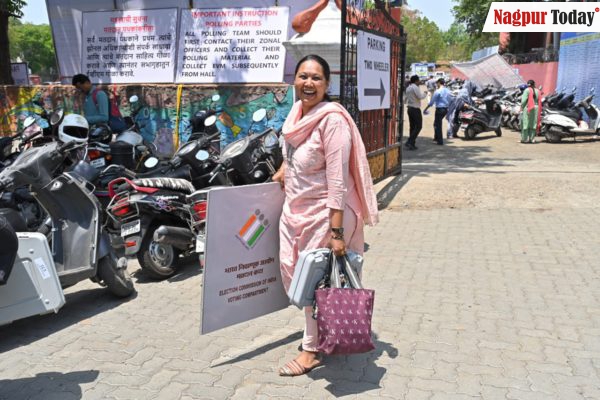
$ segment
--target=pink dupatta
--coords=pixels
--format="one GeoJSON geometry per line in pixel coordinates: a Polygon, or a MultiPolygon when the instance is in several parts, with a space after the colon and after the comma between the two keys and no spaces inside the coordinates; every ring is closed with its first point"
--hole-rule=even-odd
{"type": "Polygon", "coordinates": [[[366,151],[358,128],[350,115],[340,103],[330,102],[322,102],[315,106],[308,115],[302,116],[302,110],[301,101],[297,101],[293,106],[283,126],[282,130],[285,141],[294,147],[297,147],[305,141],[325,116],[330,113],[339,113],[345,118],[351,130],[352,143],[349,167],[353,177],[354,177],[365,222],[370,225],[375,225],[378,221],[378,213],[376,197],[373,188],[372,180],[366,155],[366,151]]]}

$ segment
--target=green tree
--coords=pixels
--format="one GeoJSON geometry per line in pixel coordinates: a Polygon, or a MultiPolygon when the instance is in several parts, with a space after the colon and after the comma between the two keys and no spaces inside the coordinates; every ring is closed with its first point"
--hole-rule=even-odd
{"type": "Polygon", "coordinates": [[[402,18],[402,24],[407,35],[406,65],[408,66],[412,63],[417,62],[424,61],[435,62],[440,56],[444,48],[444,42],[442,34],[436,24],[425,17],[421,17],[420,13],[408,13],[404,12],[402,18]]]}
{"type": "MultiPolygon", "coordinates": [[[[489,11],[492,2],[497,1],[504,1],[502,0],[453,0],[456,4],[452,10],[456,22],[464,25],[466,32],[470,37],[468,48],[470,52],[489,46],[497,45],[499,40],[499,34],[496,32],[482,32],[483,27],[489,11]]],[[[541,0],[521,0],[521,2],[538,2],[541,0]]],[[[542,0],[552,2],[564,2],[564,0],[542,0]]]]}
{"type": "Polygon", "coordinates": [[[8,31],[9,19],[11,17],[20,18],[22,14],[21,8],[26,5],[26,0],[0,0],[0,84],[13,84],[13,80],[11,74],[8,31]]]}
{"type": "Polygon", "coordinates": [[[10,54],[13,61],[18,57],[27,62],[32,73],[40,75],[43,80],[54,80],[57,73],[55,53],[50,26],[46,24],[37,25],[29,23],[21,23],[19,20],[12,18],[9,23],[10,54]]]}
{"type": "Polygon", "coordinates": [[[442,55],[443,59],[451,61],[461,61],[470,59],[472,51],[476,50],[476,44],[472,41],[470,36],[466,31],[464,25],[455,21],[447,31],[442,32],[442,35],[445,46],[442,55]]]}

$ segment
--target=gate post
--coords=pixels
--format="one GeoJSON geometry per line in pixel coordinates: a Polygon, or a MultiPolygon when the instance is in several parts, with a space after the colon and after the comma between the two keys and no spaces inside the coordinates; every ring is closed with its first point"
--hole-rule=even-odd
{"type": "Polygon", "coordinates": [[[352,116],[358,126],[366,148],[372,175],[375,182],[400,172],[402,156],[401,146],[403,122],[403,102],[406,49],[406,37],[402,26],[391,16],[382,0],[376,0],[374,5],[363,0],[340,0],[342,22],[340,64],[340,101],[352,116]],[[358,111],[358,102],[359,98],[357,76],[358,63],[357,44],[357,35],[359,30],[388,39],[390,44],[390,59],[388,63],[390,71],[389,93],[390,107],[386,109],[358,111]]]}

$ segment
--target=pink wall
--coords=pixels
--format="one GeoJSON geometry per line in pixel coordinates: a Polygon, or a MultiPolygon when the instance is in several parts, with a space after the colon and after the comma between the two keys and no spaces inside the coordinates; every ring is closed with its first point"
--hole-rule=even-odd
{"type": "Polygon", "coordinates": [[[556,87],[558,68],[558,62],[550,62],[546,63],[513,64],[512,67],[517,69],[522,78],[526,81],[532,79],[536,82],[536,86],[543,85],[542,93],[547,94],[552,93],[556,87]]]}
{"type": "Polygon", "coordinates": [[[465,75],[456,68],[454,67],[452,67],[450,73],[450,77],[453,79],[461,79],[465,80],[468,79],[465,75]]]}
{"type": "MultiPolygon", "coordinates": [[[[523,79],[525,81],[532,79],[536,82],[536,86],[543,85],[542,93],[547,94],[552,93],[555,89],[557,80],[558,66],[558,62],[550,62],[546,63],[513,64],[512,67],[518,70],[519,74],[523,79]]],[[[462,73],[455,68],[452,68],[450,73],[452,78],[468,79],[462,73]]]]}

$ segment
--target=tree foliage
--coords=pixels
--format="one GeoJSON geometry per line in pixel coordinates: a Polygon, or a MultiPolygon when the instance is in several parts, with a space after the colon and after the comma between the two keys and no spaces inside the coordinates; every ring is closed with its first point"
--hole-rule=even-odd
{"type": "Polygon", "coordinates": [[[21,23],[19,20],[12,18],[9,23],[10,54],[13,61],[18,57],[27,62],[33,74],[37,74],[42,76],[43,80],[54,80],[57,71],[55,53],[50,26],[46,24],[37,25],[29,23],[21,23]]]}
{"type": "Polygon", "coordinates": [[[444,47],[444,42],[442,34],[436,24],[425,17],[422,17],[419,12],[413,13],[408,13],[404,12],[402,18],[402,24],[408,36],[407,40],[406,61],[407,66],[415,62],[427,61],[432,62],[438,59],[444,47]]]}
{"type": "Polygon", "coordinates": [[[447,31],[442,32],[442,36],[445,44],[445,46],[442,52],[442,58],[446,60],[453,61],[470,60],[472,52],[478,49],[478,41],[473,41],[471,35],[468,34],[464,25],[455,21],[447,31]]]}
{"type": "Polygon", "coordinates": [[[13,84],[11,73],[9,51],[8,27],[9,17],[15,17],[20,18],[22,15],[22,9],[26,4],[26,0],[0,0],[0,84],[13,84]]]}

